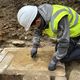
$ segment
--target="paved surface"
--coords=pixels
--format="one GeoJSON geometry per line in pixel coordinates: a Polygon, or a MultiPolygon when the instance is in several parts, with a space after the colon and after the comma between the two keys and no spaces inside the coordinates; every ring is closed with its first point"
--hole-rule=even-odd
{"type": "MultiPolygon", "coordinates": [[[[1,51],[0,56],[0,73],[2,74],[6,74],[13,75],[11,74],[20,75],[18,74],[22,75],[26,75],[24,76],[23,80],[25,80],[26,77],[25,76],[29,76],[26,78],[31,78],[33,76],[37,76],[37,79],[35,78],[34,80],[39,80],[39,78],[41,79],[40,75],[41,76],[43,76],[42,79],[42,80],[47,79],[45,80],[49,80],[49,76],[59,76],[64,77],[65,75],[65,67],[64,65],[59,63],[56,70],[54,71],[48,71],[48,68],[47,67],[51,59],[53,54],[54,48],[50,47],[42,47],[44,48],[39,48],[38,50],[38,54],[36,58],[34,59],[33,60],[30,56],[30,52],[31,48],[5,48],[1,51]],[[45,75],[45,79],[44,77],[45,75]]],[[[58,80],[58,78],[54,78],[57,80],[58,80]]]]}

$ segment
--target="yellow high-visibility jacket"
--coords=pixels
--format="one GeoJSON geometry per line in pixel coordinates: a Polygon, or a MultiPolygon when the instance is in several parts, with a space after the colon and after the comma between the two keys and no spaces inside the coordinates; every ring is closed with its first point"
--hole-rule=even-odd
{"type": "Polygon", "coordinates": [[[63,17],[67,15],[68,17],[69,24],[70,32],[70,37],[75,37],[80,36],[80,15],[75,11],[71,8],[69,7],[58,5],[52,5],[53,9],[51,18],[49,24],[49,28],[45,29],[44,32],[44,33],[53,38],[54,37],[56,37],[57,32],[58,28],[58,24],[63,17]]]}

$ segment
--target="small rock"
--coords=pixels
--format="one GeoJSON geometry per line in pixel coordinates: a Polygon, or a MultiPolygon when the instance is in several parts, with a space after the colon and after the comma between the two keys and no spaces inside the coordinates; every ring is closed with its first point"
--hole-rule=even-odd
{"type": "Polygon", "coordinates": [[[56,75],[55,80],[66,80],[68,79],[64,76],[60,77],[61,76],[57,76],[56,75]]]}
{"type": "Polygon", "coordinates": [[[13,39],[12,44],[18,47],[24,47],[25,46],[25,42],[21,40],[14,40],[13,39]]]}

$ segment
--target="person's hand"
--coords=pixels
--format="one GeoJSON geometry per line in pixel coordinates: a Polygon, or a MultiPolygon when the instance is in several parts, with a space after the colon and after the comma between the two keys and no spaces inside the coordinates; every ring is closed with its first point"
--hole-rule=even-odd
{"type": "Polygon", "coordinates": [[[54,56],[48,66],[48,70],[53,71],[56,69],[56,66],[58,62],[58,59],[55,57],[54,56]]]}
{"type": "Polygon", "coordinates": [[[37,48],[32,48],[31,53],[31,57],[34,58],[36,57],[37,52],[37,48]]]}

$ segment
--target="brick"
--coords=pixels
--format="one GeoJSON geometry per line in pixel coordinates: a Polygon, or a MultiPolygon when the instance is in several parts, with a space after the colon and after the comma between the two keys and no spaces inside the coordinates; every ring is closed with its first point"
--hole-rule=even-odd
{"type": "Polygon", "coordinates": [[[50,80],[50,76],[46,75],[47,76],[41,76],[37,74],[38,75],[25,75],[23,78],[23,80],[50,80]]]}

